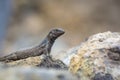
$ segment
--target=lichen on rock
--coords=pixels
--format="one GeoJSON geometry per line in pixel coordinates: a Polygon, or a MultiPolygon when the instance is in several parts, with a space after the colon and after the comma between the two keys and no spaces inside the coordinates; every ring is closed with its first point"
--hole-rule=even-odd
{"type": "MultiPolygon", "coordinates": [[[[88,40],[82,43],[79,47],[79,49],[78,49],[76,54],[72,57],[70,62],[70,66],[69,70],[74,73],[79,74],[81,76],[81,80],[88,80],[92,79],[95,75],[95,74],[100,73],[110,73],[113,77],[114,79],[119,80],[120,80],[119,75],[120,77],[120,62],[118,58],[120,57],[117,58],[118,61],[115,60],[110,58],[110,56],[108,55],[110,52],[113,54],[117,54],[120,55],[119,49],[116,50],[118,50],[117,52],[113,51],[111,52],[111,50],[111,49],[116,48],[120,46],[120,33],[114,32],[107,31],[109,32],[99,33],[94,35],[88,38],[88,40]]],[[[114,55],[113,57],[115,57],[114,55]]]]}

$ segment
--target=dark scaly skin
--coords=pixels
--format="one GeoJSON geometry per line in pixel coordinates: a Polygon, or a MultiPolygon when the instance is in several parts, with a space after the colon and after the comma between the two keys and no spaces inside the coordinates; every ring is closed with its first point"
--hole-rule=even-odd
{"type": "Polygon", "coordinates": [[[0,58],[0,61],[4,62],[17,61],[15,60],[26,59],[24,58],[39,56],[43,54],[47,56],[48,55],[50,55],[51,49],[56,39],[60,36],[65,33],[64,30],[60,29],[55,29],[51,30],[47,36],[42,42],[42,43],[37,46],[30,49],[27,49],[22,51],[18,51],[11,53],[11,54],[0,58]]]}

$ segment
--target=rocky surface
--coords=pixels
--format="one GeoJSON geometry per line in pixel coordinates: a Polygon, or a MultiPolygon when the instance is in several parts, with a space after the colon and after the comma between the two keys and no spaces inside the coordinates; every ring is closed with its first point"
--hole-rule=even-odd
{"type": "Polygon", "coordinates": [[[67,51],[63,54],[66,54],[65,58],[60,59],[63,61],[61,61],[53,58],[52,60],[51,58],[45,59],[43,60],[42,56],[40,57],[32,57],[25,59],[20,60],[11,62],[6,65],[4,65],[0,64],[0,71],[2,71],[2,73],[0,73],[0,79],[3,80],[25,80],[65,80],[120,80],[120,33],[107,31],[109,32],[99,33],[94,35],[88,38],[89,39],[80,44],[80,46],[75,47],[67,51]],[[53,68],[56,67],[52,65],[53,70],[52,68],[51,70],[48,66],[51,66],[51,64],[46,65],[46,61],[49,62],[53,62],[56,66],[56,61],[57,63],[57,65],[62,63],[63,66],[64,62],[68,67],[69,65],[69,71],[64,69],[59,69],[59,65],[57,70],[53,68]],[[38,67],[35,66],[41,63],[42,63],[43,67],[45,67],[44,69],[38,66],[38,67]],[[75,75],[72,74],[74,73],[75,75]],[[50,69],[47,69],[48,68],[50,69]]]}
{"type": "Polygon", "coordinates": [[[40,64],[41,60],[40,56],[35,56],[37,57],[30,57],[26,59],[23,59],[11,62],[7,63],[8,65],[13,66],[35,66],[39,64],[40,64]]]}
{"type": "Polygon", "coordinates": [[[79,47],[76,52],[72,57],[70,62],[70,66],[69,70],[76,74],[79,74],[81,78],[81,80],[91,80],[89,79],[98,80],[120,80],[120,33],[115,32],[111,33],[113,32],[106,32],[102,33],[99,33],[92,36],[88,38],[88,40],[82,43],[79,47]]]}
{"type": "Polygon", "coordinates": [[[22,67],[8,67],[7,65],[1,64],[0,65],[0,72],[1,70],[0,76],[0,80],[79,80],[78,77],[77,78],[74,74],[73,76],[70,72],[63,70],[65,71],[60,70],[62,71],[58,70],[52,69],[47,70],[49,69],[42,69],[34,67],[30,67],[26,66],[22,67]]]}
{"type": "Polygon", "coordinates": [[[37,56],[35,57],[30,57],[28,58],[15,61],[13,61],[6,63],[8,65],[13,67],[18,66],[27,66],[36,67],[36,66],[40,68],[40,67],[43,68],[52,68],[57,69],[68,70],[68,66],[65,64],[64,63],[64,62],[58,59],[54,59],[52,56],[48,56],[44,58],[42,57],[44,56],[37,56]]]}
{"type": "Polygon", "coordinates": [[[48,68],[46,69],[52,68],[62,70],[68,70],[68,66],[65,64],[64,63],[64,62],[58,59],[54,59],[52,56],[48,56],[43,58],[42,57],[41,61],[37,66],[41,68],[48,68]]]}

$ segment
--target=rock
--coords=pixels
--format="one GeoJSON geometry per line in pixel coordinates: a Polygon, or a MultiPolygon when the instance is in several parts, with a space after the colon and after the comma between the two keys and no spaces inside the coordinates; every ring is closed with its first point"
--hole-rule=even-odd
{"type": "Polygon", "coordinates": [[[35,56],[37,57],[31,57],[24,59],[19,60],[7,63],[8,65],[13,66],[35,66],[39,64],[40,64],[41,60],[40,56],[35,56]]]}
{"type": "Polygon", "coordinates": [[[78,78],[78,77],[65,70],[64,71],[62,70],[48,69],[50,70],[46,69],[43,69],[35,67],[30,67],[26,66],[22,67],[18,66],[20,67],[10,67],[6,66],[8,67],[2,67],[6,65],[0,64],[0,72],[1,70],[0,76],[0,80],[81,80],[79,79],[78,78]]]}
{"type": "Polygon", "coordinates": [[[68,66],[64,64],[61,60],[57,59],[55,59],[51,56],[47,56],[43,58],[42,58],[40,63],[38,63],[40,64],[36,66],[44,68],[51,68],[58,69],[61,70],[59,69],[68,70],[68,66]]]}
{"type": "Polygon", "coordinates": [[[105,32],[103,33],[99,33],[92,36],[88,38],[88,40],[82,43],[77,50],[77,52],[75,48],[75,52],[71,59],[70,63],[70,67],[69,70],[73,73],[80,75],[81,79],[82,80],[88,80],[92,79],[97,80],[120,80],[120,33],[114,32],[105,32]],[[102,76],[97,79],[96,77],[98,73],[102,73],[105,75],[103,76],[102,76]],[[107,79],[105,78],[106,74],[110,74],[112,76],[109,76],[107,75],[108,78],[107,79]]]}
{"type": "Polygon", "coordinates": [[[93,79],[94,80],[114,80],[111,74],[105,74],[99,73],[95,75],[93,79]]]}
{"type": "MultiPolygon", "coordinates": [[[[73,56],[73,55],[77,54],[77,50],[79,49],[79,45],[78,47],[73,47],[75,48],[70,49],[67,51],[65,51],[67,52],[63,54],[66,54],[64,58],[62,60],[68,67],[70,65],[70,61],[73,56]]],[[[61,52],[61,54],[62,54],[62,53],[61,52]]]]}
{"type": "Polygon", "coordinates": [[[15,61],[6,64],[10,65],[10,67],[13,66],[11,67],[13,68],[5,67],[0,64],[0,71],[1,69],[2,73],[0,73],[0,80],[6,80],[10,79],[15,80],[35,80],[33,79],[38,80],[120,80],[120,33],[114,32],[106,32],[102,33],[99,33],[94,35],[90,37],[79,46],[74,48],[67,51],[66,56],[63,60],[63,61],[52,58],[43,59],[40,57],[31,57],[26,59],[15,61]],[[63,68],[67,66],[65,65],[69,66],[69,71],[65,70],[66,69],[61,69],[63,67],[63,68]],[[70,72],[71,72],[79,76],[80,77],[76,77],[76,76],[71,74],[70,72]],[[39,68],[34,66],[39,65],[39,68]],[[41,64],[44,68],[44,70],[42,67],[41,69],[41,64]],[[20,67],[21,65],[25,67],[20,67]],[[20,66],[18,67],[13,67],[15,66],[20,66]],[[62,67],[60,66],[62,65],[63,65],[62,67]],[[46,68],[48,68],[49,69],[45,69],[46,68]],[[53,69],[50,68],[52,67],[53,69]],[[57,70],[55,69],[58,68],[57,70]],[[52,61],[52,65],[51,63],[52,61]],[[60,65],[59,64],[60,61],[60,65]],[[27,65],[29,66],[26,66],[27,65]],[[5,77],[6,76],[8,77],[5,77]],[[20,76],[22,77],[19,77],[20,76]]]}
{"type": "Polygon", "coordinates": [[[19,60],[6,63],[7,64],[10,66],[14,66],[12,67],[17,66],[35,66],[45,68],[50,68],[59,69],[63,69],[67,70],[68,68],[68,66],[61,61],[63,60],[55,59],[51,56],[46,56],[48,57],[43,58],[43,56],[37,56],[35,57],[31,57],[24,59],[19,60]]]}

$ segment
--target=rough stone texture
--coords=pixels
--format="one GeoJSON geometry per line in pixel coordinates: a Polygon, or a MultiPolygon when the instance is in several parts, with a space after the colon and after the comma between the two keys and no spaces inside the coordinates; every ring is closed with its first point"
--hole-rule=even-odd
{"type": "Polygon", "coordinates": [[[68,67],[70,65],[70,61],[73,56],[73,55],[77,54],[77,52],[79,48],[79,46],[77,47],[73,47],[75,48],[70,49],[64,53],[61,54],[67,54],[61,59],[68,67]]]}
{"type": "Polygon", "coordinates": [[[60,69],[64,70],[68,70],[68,66],[67,65],[62,62],[64,61],[60,61],[62,60],[52,58],[52,56],[47,56],[43,58],[42,58],[40,63],[38,64],[40,65],[36,65],[39,67],[46,68],[50,69],[49,68],[59,69],[60,71],[60,69]]]}
{"type": "Polygon", "coordinates": [[[71,61],[70,62],[70,66],[69,70],[74,73],[77,74],[79,74],[81,78],[81,80],[88,80],[93,79],[93,76],[94,78],[96,74],[100,73],[109,74],[113,76],[111,77],[115,80],[120,80],[120,33],[115,32],[111,33],[113,32],[105,32],[103,33],[99,33],[92,36],[88,38],[88,40],[82,43],[72,57],[71,61]]]}
{"type": "Polygon", "coordinates": [[[65,71],[60,70],[62,71],[53,69],[46,70],[48,69],[43,69],[32,67],[25,66],[23,67],[9,67],[6,65],[0,64],[0,72],[1,70],[0,75],[0,80],[79,80],[78,77],[77,77],[73,75],[67,71],[63,70],[65,71]]]}
{"type": "Polygon", "coordinates": [[[93,79],[94,80],[114,80],[111,74],[106,74],[98,73],[98,75],[97,73],[93,79]]]}
{"type": "Polygon", "coordinates": [[[26,66],[24,67],[16,67],[8,68],[8,66],[5,66],[0,64],[0,71],[3,73],[0,73],[0,80],[21,80],[120,80],[120,33],[114,32],[106,32],[102,33],[99,33],[94,35],[90,37],[84,42],[79,46],[69,50],[66,52],[66,56],[63,60],[63,62],[69,66],[69,70],[79,76],[79,79],[68,72],[69,71],[64,70],[60,71],[62,70],[47,69],[43,69],[34,67],[28,67],[25,65],[31,66],[35,66],[41,63],[42,60],[43,59],[38,56],[39,57],[32,57],[25,59],[12,62],[8,63],[10,66],[26,66]]]}
{"type": "Polygon", "coordinates": [[[39,64],[40,64],[41,60],[40,56],[35,56],[37,57],[31,57],[24,59],[22,59],[20,60],[7,63],[8,65],[13,66],[35,66],[39,64]]]}
{"type": "Polygon", "coordinates": [[[14,66],[12,67],[17,66],[29,66],[36,67],[36,66],[40,68],[40,67],[43,68],[50,68],[59,69],[63,69],[67,70],[68,68],[69,67],[65,64],[64,63],[64,62],[58,59],[54,59],[52,56],[48,56],[45,58],[42,57],[44,56],[38,56],[34,57],[31,57],[24,59],[19,60],[6,63],[7,64],[10,66],[14,66]]]}

